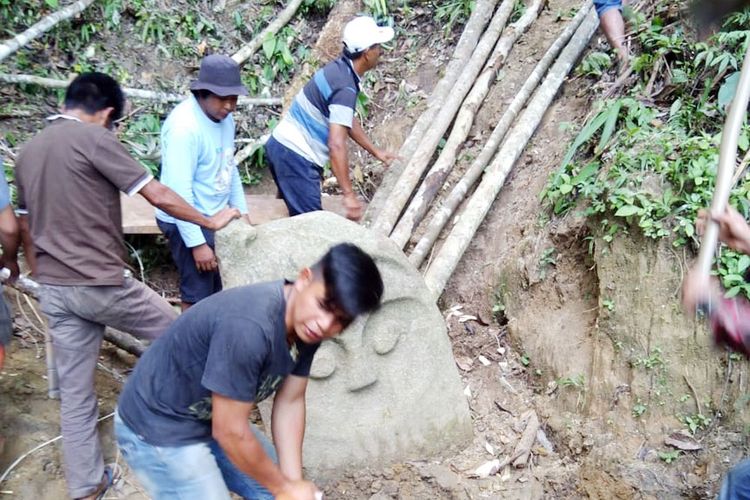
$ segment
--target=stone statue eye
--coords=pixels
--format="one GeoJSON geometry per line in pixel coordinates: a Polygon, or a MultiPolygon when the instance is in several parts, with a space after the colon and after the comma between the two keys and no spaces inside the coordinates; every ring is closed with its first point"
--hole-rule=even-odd
{"type": "Polygon", "coordinates": [[[391,300],[384,303],[378,313],[369,318],[364,330],[365,341],[371,345],[375,353],[382,356],[392,352],[396,347],[402,336],[408,334],[412,324],[412,319],[418,311],[414,309],[424,307],[412,298],[403,297],[391,300]]]}
{"type": "Polygon", "coordinates": [[[311,379],[321,380],[332,376],[336,369],[339,357],[344,355],[343,350],[335,341],[327,341],[322,343],[315,354],[311,368],[310,375],[311,379]]]}

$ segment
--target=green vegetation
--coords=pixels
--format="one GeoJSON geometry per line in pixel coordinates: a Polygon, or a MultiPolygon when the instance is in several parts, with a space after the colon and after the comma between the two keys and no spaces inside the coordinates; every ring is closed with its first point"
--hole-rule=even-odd
{"type": "MultiPolygon", "coordinates": [[[[198,0],[186,0],[179,3],[165,3],[159,0],[100,0],[72,19],[63,22],[0,64],[0,71],[63,79],[86,71],[100,71],[113,75],[122,85],[141,87],[141,71],[151,73],[152,69],[147,66],[135,68],[119,51],[146,51],[172,61],[182,62],[185,67],[196,66],[203,54],[218,51],[232,53],[241,41],[248,41],[265,27],[283,6],[268,2],[259,7],[257,3],[239,4],[230,12],[217,11],[198,0]],[[123,45],[112,46],[112,40],[130,40],[128,49],[123,45]]],[[[245,65],[242,78],[252,94],[277,96],[289,82],[296,68],[309,58],[309,50],[293,22],[274,35],[269,35],[253,58],[253,64],[245,65]]],[[[172,106],[145,102],[134,104],[135,112],[124,123],[121,137],[135,158],[154,174],[159,172],[159,136],[160,126],[172,106]]],[[[0,32],[6,37],[22,31],[60,7],[58,0],[33,1],[29,0],[0,0],[0,32]]],[[[265,164],[262,148],[239,167],[244,183],[258,183],[265,164]]],[[[29,102],[39,103],[39,96],[50,95],[60,102],[65,91],[59,89],[48,89],[33,85],[22,85],[16,87],[29,96],[29,102]]],[[[324,15],[333,5],[333,0],[305,0],[299,15],[324,15]]],[[[150,88],[172,91],[178,84],[158,80],[150,88]]],[[[13,136],[5,138],[10,147],[17,147],[13,136]]]]}
{"type": "Polygon", "coordinates": [[[642,367],[647,370],[658,370],[664,367],[666,364],[662,355],[662,351],[659,347],[655,347],[650,351],[646,357],[636,359],[632,364],[635,367],[642,367]]]}
{"type": "MultiPolygon", "coordinates": [[[[750,10],[730,16],[721,31],[705,42],[692,42],[677,23],[658,14],[647,20],[636,15],[634,21],[641,52],[632,61],[636,83],[627,89],[622,97],[597,103],[593,113],[573,141],[560,167],[551,177],[541,196],[552,214],[559,216],[575,209],[586,215],[593,233],[609,243],[620,234],[638,234],[653,240],[666,238],[675,246],[697,244],[694,222],[698,210],[708,206],[712,197],[723,121],[738,78],[737,69],[749,40],[750,10]]],[[[750,289],[741,277],[750,265],[750,259],[724,249],[719,255],[719,275],[730,294],[742,293],[750,297],[750,289]]],[[[733,191],[729,202],[747,215],[750,208],[750,182],[743,178],[733,191]]],[[[584,62],[578,74],[596,76],[605,67],[593,53],[584,62]]],[[[740,154],[750,151],[750,128],[743,129],[739,142],[740,154]]],[[[662,13],[671,12],[667,7],[674,2],[662,2],[662,13]]]]}
{"type": "Polygon", "coordinates": [[[687,427],[691,434],[695,435],[698,430],[704,430],[708,428],[711,422],[711,418],[707,417],[702,414],[695,414],[682,417],[682,421],[687,427]]]}
{"type": "Polygon", "coordinates": [[[580,76],[601,77],[606,70],[612,67],[612,59],[608,53],[596,51],[587,55],[576,69],[575,73],[580,76]]]}
{"type": "Polygon", "coordinates": [[[451,33],[454,27],[463,24],[469,17],[475,6],[475,0],[446,0],[448,1],[435,2],[435,17],[438,22],[443,25],[446,36],[451,33]]]}
{"type": "Polygon", "coordinates": [[[557,380],[557,385],[564,388],[567,387],[572,387],[581,390],[585,390],[585,376],[582,374],[578,374],[571,377],[563,377],[557,380]]]}
{"type": "Polygon", "coordinates": [[[638,399],[633,407],[632,411],[632,415],[637,418],[641,416],[647,411],[648,407],[648,406],[639,399],[638,399]]]}
{"type": "Polygon", "coordinates": [[[672,451],[662,452],[658,453],[659,458],[665,462],[665,463],[670,464],[677,459],[680,455],[680,450],[670,450],[672,451]]]}
{"type": "Polygon", "coordinates": [[[546,276],[549,266],[556,266],[556,249],[553,247],[545,249],[540,257],[538,264],[538,270],[540,279],[544,280],[546,276]]]}

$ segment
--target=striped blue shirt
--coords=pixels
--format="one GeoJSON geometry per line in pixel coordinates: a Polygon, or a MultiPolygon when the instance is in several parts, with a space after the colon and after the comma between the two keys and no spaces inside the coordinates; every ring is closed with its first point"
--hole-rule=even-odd
{"type": "Polygon", "coordinates": [[[289,109],[272,133],[273,137],[284,146],[321,167],[329,161],[328,139],[330,123],[336,123],[351,129],[353,123],[360,79],[354,70],[349,59],[342,56],[317,71],[313,77],[295,97],[289,109]]]}

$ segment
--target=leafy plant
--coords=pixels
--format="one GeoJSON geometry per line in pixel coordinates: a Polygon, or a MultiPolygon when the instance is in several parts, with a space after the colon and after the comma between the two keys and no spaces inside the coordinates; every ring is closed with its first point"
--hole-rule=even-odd
{"type": "Polygon", "coordinates": [[[304,0],[300,8],[302,14],[317,13],[323,13],[327,12],[332,8],[335,3],[335,0],[304,0]]]}
{"type": "Polygon", "coordinates": [[[707,429],[711,422],[711,419],[701,414],[694,414],[683,417],[683,423],[687,426],[690,433],[694,435],[697,431],[703,429],[707,429]]]}
{"type": "Polygon", "coordinates": [[[553,246],[552,248],[545,249],[540,257],[538,264],[540,279],[545,279],[548,267],[556,265],[556,250],[553,246]]]}
{"type": "Polygon", "coordinates": [[[644,404],[639,398],[636,403],[633,407],[632,412],[633,416],[637,418],[641,416],[646,412],[648,408],[646,404],[644,404]]]}
{"type": "Polygon", "coordinates": [[[658,347],[653,347],[646,357],[636,359],[633,363],[633,366],[638,367],[642,367],[648,370],[652,370],[661,368],[665,366],[665,362],[662,356],[662,350],[658,347]]]}
{"type": "Polygon", "coordinates": [[[680,451],[678,450],[674,450],[670,451],[664,452],[659,452],[658,454],[659,458],[665,462],[665,463],[670,464],[677,459],[680,455],[680,451]]]}
{"type": "Polygon", "coordinates": [[[160,173],[160,160],[159,139],[161,127],[162,117],[159,113],[144,113],[132,122],[128,122],[120,137],[121,141],[127,145],[132,155],[153,175],[158,178],[160,173]]]}
{"type": "Polygon", "coordinates": [[[513,7],[513,10],[508,21],[512,23],[517,21],[523,16],[526,11],[526,3],[522,0],[516,0],[513,7]]]}
{"type": "Polygon", "coordinates": [[[602,76],[602,75],[607,69],[611,68],[613,63],[611,57],[607,53],[595,51],[586,56],[576,70],[576,74],[580,76],[589,76],[597,78],[602,76]]]}
{"type": "Polygon", "coordinates": [[[578,374],[572,377],[564,377],[557,380],[558,386],[563,387],[574,387],[580,389],[585,388],[585,376],[582,374],[578,374]]]}
{"type": "Polygon", "coordinates": [[[443,25],[445,35],[451,33],[455,25],[462,24],[469,18],[475,7],[475,0],[447,0],[449,1],[434,2],[435,8],[435,19],[443,25]]]}

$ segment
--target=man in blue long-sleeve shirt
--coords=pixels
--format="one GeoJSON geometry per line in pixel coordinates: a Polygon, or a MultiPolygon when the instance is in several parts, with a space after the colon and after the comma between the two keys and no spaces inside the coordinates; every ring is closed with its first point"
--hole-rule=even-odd
{"type": "MultiPolygon", "coordinates": [[[[241,82],[239,66],[228,56],[214,54],[206,57],[202,61],[198,79],[191,84],[192,96],[179,104],[169,115],[162,128],[162,159],[161,182],[171,188],[202,213],[210,216],[228,206],[237,209],[245,216],[248,211],[240,179],[234,160],[235,125],[231,113],[235,110],[238,96],[247,94],[247,90],[241,82]]],[[[171,252],[180,274],[180,291],[183,310],[204,298],[223,289],[214,250],[214,233],[191,223],[178,220],[157,209],[156,216],[158,225],[168,239],[171,252]]]]}

